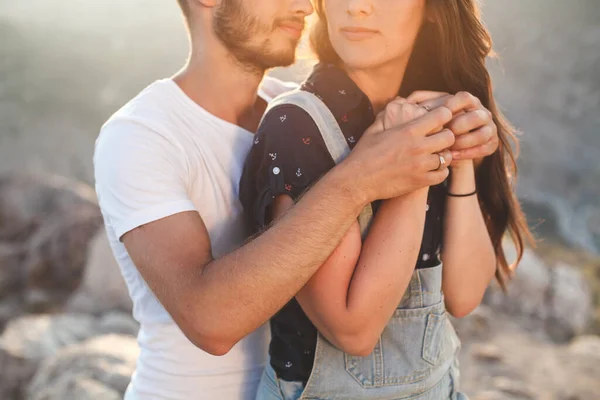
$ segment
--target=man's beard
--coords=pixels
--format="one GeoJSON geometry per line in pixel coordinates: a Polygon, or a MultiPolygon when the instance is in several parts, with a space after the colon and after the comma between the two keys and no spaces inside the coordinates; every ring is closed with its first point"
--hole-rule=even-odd
{"type": "Polygon", "coordinates": [[[214,32],[219,39],[229,50],[233,56],[244,68],[261,73],[268,69],[281,66],[288,66],[294,63],[296,47],[299,41],[294,41],[289,48],[278,50],[273,50],[270,36],[283,21],[279,19],[270,24],[266,24],[256,17],[249,14],[244,8],[241,0],[224,0],[216,12],[214,18],[214,32]],[[260,42],[254,38],[266,38],[260,42]]]}

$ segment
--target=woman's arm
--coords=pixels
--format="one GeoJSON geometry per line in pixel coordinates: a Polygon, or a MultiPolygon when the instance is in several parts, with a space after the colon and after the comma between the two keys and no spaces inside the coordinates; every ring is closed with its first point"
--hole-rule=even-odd
{"type": "MultiPolygon", "coordinates": [[[[446,209],[444,237],[442,256],[443,264],[443,289],[445,296],[447,310],[454,316],[460,318],[466,316],[480,304],[486,289],[493,277],[496,269],[496,258],[493,246],[482,214],[477,195],[466,197],[456,197],[448,196],[446,209]]],[[[475,168],[472,160],[459,161],[452,164],[452,176],[448,191],[454,194],[467,194],[475,191],[475,168]]]]}
{"type": "MultiPolygon", "coordinates": [[[[415,267],[423,235],[428,187],[404,196],[384,201],[374,219],[361,252],[361,239],[358,223],[354,223],[336,249],[296,297],[306,314],[321,333],[338,348],[350,354],[364,356],[371,353],[380,335],[399,303],[406,289],[415,267]]],[[[292,200],[285,195],[275,200],[273,211],[275,219],[293,206],[292,200]]]]}
{"type": "MultiPolygon", "coordinates": [[[[496,258],[492,243],[481,211],[477,195],[467,197],[448,197],[445,218],[444,244],[442,254],[443,266],[443,287],[448,311],[455,317],[464,317],[480,304],[486,289],[494,275],[496,268],[496,258]]],[[[419,91],[409,95],[408,100],[428,107],[432,109],[442,105],[447,107],[455,114],[453,119],[447,126],[458,136],[452,149],[453,161],[451,165],[452,177],[449,189],[449,193],[460,194],[472,193],[475,189],[475,169],[483,158],[493,154],[499,146],[498,132],[491,112],[484,107],[479,99],[466,92],[460,92],[455,95],[444,93],[425,91],[419,91]]]]}
{"type": "MultiPolygon", "coordinates": [[[[354,223],[336,249],[313,277],[296,296],[304,311],[320,332],[339,348],[350,354],[365,355],[371,353],[381,333],[401,300],[415,267],[423,235],[428,190],[427,186],[400,197],[384,201],[373,221],[368,236],[362,246],[358,224],[354,223]]],[[[443,151],[446,159],[450,164],[452,155],[447,149],[454,143],[454,134],[448,131],[422,138],[414,137],[409,139],[410,144],[402,158],[416,161],[418,170],[433,171],[439,166],[439,157],[433,154],[443,151]]],[[[403,99],[396,99],[390,103],[378,117],[376,122],[370,129],[381,130],[404,124],[425,113],[424,108],[408,103],[403,99]]],[[[285,195],[276,197],[270,208],[271,220],[278,218],[293,206],[292,196],[285,195]]],[[[306,162],[305,158],[292,153],[286,157],[296,158],[296,162],[306,162]]],[[[430,173],[448,176],[447,168],[430,173]]],[[[283,148],[298,152],[298,148],[287,145],[283,148]]],[[[443,126],[433,127],[431,132],[439,132],[443,126]]]]}

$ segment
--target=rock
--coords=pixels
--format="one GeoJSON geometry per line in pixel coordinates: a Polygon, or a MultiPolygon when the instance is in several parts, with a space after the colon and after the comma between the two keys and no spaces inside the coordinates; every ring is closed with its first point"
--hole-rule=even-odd
{"type": "Polygon", "coordinates": [[[600,391],[600,382],[598,382],[598,376],[600,376],[600,337],[588,335],[579,337],[573,340],[570,345],[562,347],[559,354],[562,370],[560,374],[567,377],[568,385],[561,389],[562,398],[584,400],[596,400],[600,391]]]}
{"type": "Polygon", "coordinates": [[[472,396],[472,400],[509,400],[509,399],[506,395],[502,393],[497,391],[488,390],[477,394],[473,397],[472,396]]]}
{"type": "Polygon", "coordinates": [[[107,313],[101,317],[98,323],[98,332],[101,334],[119,334],[133,336],[137,336],[139,329],[139,323],[133,319],[131,315],[120,312],[113,311],[107,313]]]}
{"type": "Polygon", "coordinates": [[[90,243],[88,256],[81,285],[69,299],[65,309],[70,312],[81,312],[97,314],[110,310],[116,309],[131,312],[132,308],[132,302],[118,265],[113,255],[105,230],[100,229],[90,243]]]}
{"type": "MultiPolygon", "coordinates": [[[[583,332],[593,318],[592,296],[591,291],[582,272],[578,269],[564,263],[560,263],[554,266],[547,266],[531,249],[526,249],[522,260],[517,269],[514,278],[508,283],[508,294],[504,294],[496,283],[489,286],[484,298],[484,303],[490,306],[495,312],[499,311],[520,319],[530,328],[537,323],[544,325],[547,336],[558,342],[564,342],[583,332]]],[[[507,246],[507,253],[510,259],[514,259],[514,250],[507,246]]]]}
{"type": "Polygon", "coordinates": [[[580,336],[573,340],[569,346],[568,350],[572,355],[576,356],[591,357],[596,358],[600,361],[600,337],[592,335],[583,335],[585,336],[580,336]]]}
{"type": "Polygon", "coordinates": [[[66,399],[89,400],[120,400],[124,397],[116,391],[109,388],[96,380],[75,375],[61,376],[54,385],[48,388],[42,388],[40,393],[33,394],[28,398],[38,400],[55,400],[66,399]]]}
{"type": "Polygon", "coordinates": [[[4,243],[0,249],[0,259],[3,267],[0,272],[0,289],[4,289],[8,286],[12,290],[0,290],[3,296],[15,296],[23,300],[27,310],[35,312],[51,311],[63,305],[67,298],[80,283],[87,256],[88,243],[102,225],[102,218],[92,187],[61,177],[40,174],[38,175],[11,175],[0,177],[0,239],[4,243]]]}
{"type": "Polygon", "coordinates": [[[91,317],[83,315],[55,316],[42,315],[21,317],[10,322],[0,338],[0,365],[2,365],[2,374],[0,374],[0,398],[16,398],[31,378],[42,360],[52,355],[65,346],[82,341],[94,335],[95,322],[91,317]]]}
{"type": "Polygon", "coordinates": [[[58,304],[63,304],[79,285],[82,277],[88,250],[88,243],[102,225],[102,218],[98,209],[91,209],[68,215],[58,215],[46,221],[30,239],[27,245],[27,254],[23,264],[26,274],[26,297],[29,308],[35,311],[45,311],[46,307],[58,304]]]}
{"type": "Polygon", "coordinates": [[[79,315],[72,315],[40,315],[24,316],[10,322],[7,327],[2,337],[2,343],[9,347],[13,352],[17,352],[30,359],[41,359],[53,354],[60,348],[82,341],[93,336],[98,324],[94,318],[83,314],[79,315]]]}
{"type": "Polygon", "coordinates": [[[0,365],[2,365],[2,373],[0,376],[0,398],[5,399],[17,399],[21,398],[23,389],[27,384],[35,373],[37,366],[37,362],[22,358],[7,351],[2,348],[0,344],[0,365]]]}
{"type": "Polygon", "coordinates": [[[472,356],[478,360],[486,362],[499,362],[503,360],[503,355],[502,351],[498,346],[491,344],[483,344],[474,344],[471,349],[472,356]]]}
{"type": "Polygon", "coordinates": [[[600,374],[600,337],[592,335],[577,337],[569,345],[554,343],[543,331],[536,331],[523,326],[522,320],[503,313],[496,312],[493,316],[493,335],[489,335],[483,343],[479,338],[465,337],[460,355],[460,389],[472,399],[491,400],[562,399],[597,400],[600,392],[600,383],[597,378],[600,374]]]}
{"type": "Polygon", "coordinates": [[[552,269],[552,281],[551,300],[549,306],[547,329],[553,339],[559,341],[565,341],[570,339],[574,336],[583,333],[592,318],[593,311],[592,304],[592,298],[589,286],[582,273],[578,270],[561,262],[552,269]]]}
{"type": "Polygon", "coordinates": [[[62,350],[42,364],[30,384],[27,391],[27,400],[33,400],[76,399],[81,400],[122,398],[135,368],[135,364],[139,351],[136,340],[132,337],[119,335],[108,335],[98,337],[80,344],[71,346],[62,350]]]}
{"type": "Polygon", "coordinates": [[[97,208],[96,197],[93,189],[86,185],[59,176],[39,174],[35,175],[6,175],[0,178],[0,240],[22,242],[27,238],[50,216],[60,214],[60,215],[77,214],[83,210],[97,208]]]}
{"type": "Polygon", "coordinates": [[[461,341],[470,342],[488,339],[492,333],[492,325],[494,318],[492,309],[485,305],[480,305],[466,317],[460,319],[452,318],[452,323],[461,341]]]}
{"type": "Polygon", "coordinates": [[[535,399],[534,395],[531,393],[530,389],[520,382],[503,377],[498,377],[493,380],[493,386],[498,390],[509,395],[514,396],[520,399],[535,399]]]}
{"type": "Polygon", "coordinates": [[[24,276],[22,269],[23,250],[21,246],[14,244],[4,243],[0,243],[0,299],[5,298],[21,290],[23,286],[24,276]]]}
{"type": "Polygon", "coordinates": [[[3,332],[6,325],[9,321],[23,314],[23,303],[20,298],[10,297],[8,299],[0,301],[0,334],[3,332]]]}
{"type": "Polygon", "coordinates": [[[550,273],[547,267],[541,259],[535,255],[533,251],[526,249],[523,255],[521,262],[516,270],[514,278],[509,282],[507,295],[504,294],[497,284],[492,284],[488,290],[485,297],[485,303],[497,310],[501,310],[512,315],[524,315],[530,317],[534,317],[545,319],[547,315],[548,290],[551,282],[550,273]]]}

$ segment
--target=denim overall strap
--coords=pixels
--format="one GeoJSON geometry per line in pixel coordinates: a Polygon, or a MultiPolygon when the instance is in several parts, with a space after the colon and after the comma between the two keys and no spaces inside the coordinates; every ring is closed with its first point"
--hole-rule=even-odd
{"type": "MultiPolygon", "coordinates": [[[[290,104],[300,107],[311,116],[323,138],[329,153],[336,164],[344,160],[350,154],[350,149],[338,123],[329,109],[322,100],[313,94],[303,90],[297,89],[290,92],[285,93],[277,97],[269,103],[265,115],[271,109],[279,105],[290,104]]],[[[370,204],[363,208],[358,217],[362,237],[365,238],[368,228],[373,216],[372,208],[370,204]]]]}
{"type": "Polygon", "coordinates": [[[432,268],[414,269],[410,282],[400,303],[397,309],[418,308],[425,307],[439,303],[443,301],[443,295],[441,290],[442,280],[441,267],[436,267],[432,268]]]}

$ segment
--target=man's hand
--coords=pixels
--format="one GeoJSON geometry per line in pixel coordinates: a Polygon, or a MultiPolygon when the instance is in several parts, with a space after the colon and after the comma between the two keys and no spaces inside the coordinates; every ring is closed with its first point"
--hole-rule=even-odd
{"type": "Polygon", "coordinates": [[[438,107],[443,106],[451,110],[454,115],[453,119],[446,127],[452,130],[457,137],[455,143],[451,148],[455,165],[462,160],[479,160],[494,153],[498,149],[499,143],[497,128],[492,113],[483,106],[478,98],[466,92],[460,92],[455,95],[440,92],[424,91],[418,91],[411,94],[407,99],[409,101],[432,110],[438,107]]]}
{"type": "Polygon", "coordinates": [[[385,199],[400,196],[428,186],[436,185],[444,181],[448,175],[447,165],[441,165],[439,153],[441,152],[449,165],[453,157],[450,152],[444,151],[454,145],[455,137],[451,130],[442,128],[452,120],[452,112],[447,107],[439,107],[409,122],[402,119],[415,111],[413,105],[396,103],[390,107],[403,124],[387,129],[385,125],[396,123],[394,116],[381,115],[370,128],[366,131],[357,145],[346,160],[336,169],[345,176],[352,176],[354,189],[364,194],[364,200],[368,202],[378,199],[385,199]]]}

